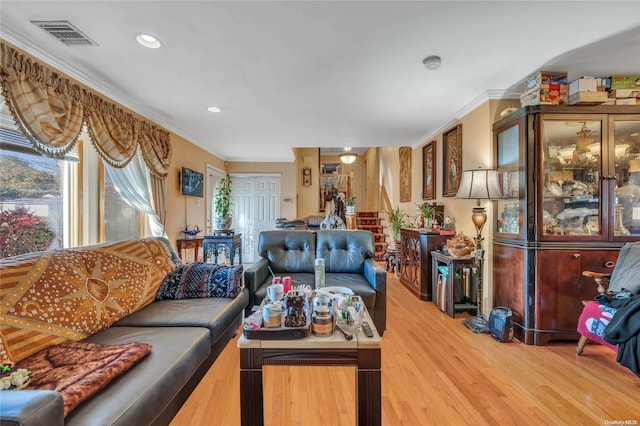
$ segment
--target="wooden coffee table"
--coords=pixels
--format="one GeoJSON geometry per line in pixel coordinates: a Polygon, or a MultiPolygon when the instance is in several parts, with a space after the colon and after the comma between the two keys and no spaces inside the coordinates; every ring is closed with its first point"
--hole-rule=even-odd
{"type": "Polygon", "coordinates": [[[246,426],[262,426],[264,422],[262,365],[286,365],[295,366],[306,365],[310,366],[317,365],[356,366],[357,373],[356,393],[357,397],[356,418],[358,425],[376,426],[381,424],[381,339],[367,311],[365,319],[372,327],[375,336],[368,338],[361,329],[352,341],[347,341],[338,329],[330,337],[320,337],[312,336],[301,339],[287,340],[271,340],[249,339],[242,334],[237,342],[240,353],[240,375],[241,425],[246,426]]]}

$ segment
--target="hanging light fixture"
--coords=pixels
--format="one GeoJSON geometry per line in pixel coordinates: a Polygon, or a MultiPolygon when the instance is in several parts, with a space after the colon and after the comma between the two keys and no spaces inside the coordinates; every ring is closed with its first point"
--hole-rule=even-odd
{"type": "Polygon", "coordinates": [[[345,164],[351,164],[355,162],[357,158],[357,154],[353,152],[351,152],[351,147],[344,147],[345,152],[340,154],[339,157],[340,161],[345,164]]]}

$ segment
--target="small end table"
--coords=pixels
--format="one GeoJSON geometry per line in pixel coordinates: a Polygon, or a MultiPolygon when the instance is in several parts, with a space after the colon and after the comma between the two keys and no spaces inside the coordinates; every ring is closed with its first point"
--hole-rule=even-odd
{"type": "Polygon", "coordinates": [[[218,256],[222,247],[227,247],[229,250],[229,260],[231,265],[234,265],[236,253],[238,256],[238,264],[242,265],[242,243],[241,234],[237,234],[232,230],[215,230],[212,235],[204,235],[203,251],[204,249],[203,255],[206,262],[209,259],[210,255],[214,255],[214,263],[218,264],[218,256]]]}
{"type": "Polygon", "coordinates": [[[186,259],[183,252],[183,251],[193,249],[194,251],[194,262],[198,261],[198,257],[200,248],[203,248],[203,238],[201,237],[199,238],[182,238],[177,240],[177,247],[178,253],[183,263],[186,259]]]}
{"type": "Polygon", "coordinates": [[[474,258],[470,257],[454,257],[435,251],[431,251],[432,263],[432,301],[442,310],[452,317],[458,312],[467,312],[475,314],[477,311],[477,305],[468,302],[471,300],[475,300],[473,296],[477,275],[474,258]],[[440,294],[438,281],[440,273],[438,268],[442,266],[447,267],[447,276],[444,283],[446,288],[444,294],[440,294]],[[464,303],[455,303],[454,289],[457,285],[460,291],[464,296],[464,303]],[[444,303],[445,309],[442,308],[444,303]]]}

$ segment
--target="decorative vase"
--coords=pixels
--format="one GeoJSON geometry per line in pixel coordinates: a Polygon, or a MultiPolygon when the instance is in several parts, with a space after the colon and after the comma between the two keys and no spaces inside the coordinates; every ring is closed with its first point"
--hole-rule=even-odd
{"type": "Polygon", "coordinates": [[[232,221],[232,217],[228,216],[229,217],[216,217],[215,220],[215,230],[226,230],[230,229],[232,221]]]}
{"type": "Polygon", "coordinates": [[[346,214],[355,214],[355,205],[349,206],[348,204],[346,207],[346,214]]]}

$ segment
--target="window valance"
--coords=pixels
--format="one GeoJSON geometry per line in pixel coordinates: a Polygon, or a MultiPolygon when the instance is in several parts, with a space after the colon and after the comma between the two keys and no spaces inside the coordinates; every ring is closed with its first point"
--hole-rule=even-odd
{"type": "Polygon", "coordinates": [[[2,63],[0,70],[0,80],[4,97],[16,123],[38,152],[51,157],[62,157],[75,146],[84,123],[86,125],[92,142],[103,159],[109,164],[117,168],[125,167],[134,156],[139,145],[144,160],[155,178],[163,178],[167,175],[172,153],[169,133],[143,120],[138,119],[113,103],[82,88],[48,67],[30,59],[20,52],[4,43],[0,43],[2,63]]]}

